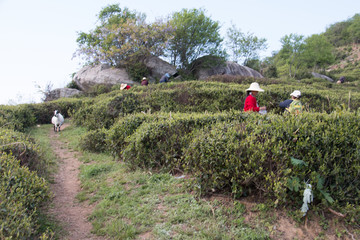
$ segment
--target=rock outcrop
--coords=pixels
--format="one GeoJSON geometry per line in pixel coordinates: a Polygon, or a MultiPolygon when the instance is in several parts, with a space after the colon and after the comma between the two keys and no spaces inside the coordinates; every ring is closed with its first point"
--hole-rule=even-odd
{"type": "Polygon", "coordinates": [[[233,75],[258,78],[264,78],[261,74],[255,70],[245,66],[240,65],[234,62],[228,61],[225,62],[220,60],[221,59],[214,57],[206,56],[196,60],[193,64],[194,68],[193,73],[196,78],[202,80],[214,75],[233,75]]]}
{"type": "Polygon", "coordinates": [[[317,78],[321,78],[327,80],[331,82],[333,82],[335,81],[331,78],[324,75],[317,73],[313,72],[311,73],[313,77],[317,78]]]}
{"type": "Polygon", "coordinates": [[[134,85],[134,81],[131,80],[128,74],[125,69],[115,68],[109,65],[105,64],[94,66],[86,66],[79,70],[75,75],[73,79],[81,90],[85,92],[90,92],[94,86],[100,84],[108,86],[112,86],[118,84],[125,83],[130,85],[134,85]]]}
{"type": "MultiPolygon", "coordinates": [[[[116,68],[106,64],[100,64],[102,65],[90,66],[86,66],[79,70],[75,75],[73,79],[81,90],[85,92],[90,92],[94,86],[100,84],[108,86],[112,86],[118,84],[125,83],[132,86],[139,83],[132,80],[129,75],[125,68],[116,68]]],[[[149,71],[149,76],[143,76],[148,78],[150,82],[154,82],[160,79],[166,72],[172,75],[176,73],[176,68],[170,64],[163,60],[159,58],[154,56],[150,56],[143,60],[145,65],[149,71]]]]}
{"type": "Polygon", "coordinates": [[[46,94],[44,102],[46,102],[54,100],[61,98],[69,98],[79,94],[82,94],[83,92],[76,89],[70,88],[58,88],[56,89],[55,89],[46,94]]]}
{"type": "Polygon", "coordinates": [[[145,76],[151,79],[160,79],[165,73],[169,73],[171,75],[175,74],[177,72],[175,67],[167,62],[163,60],[158,57],[152,56],[148,57],[144,60],[145,67],[146,66],[147,67],[150,73],[150,76],[145,76]]]}

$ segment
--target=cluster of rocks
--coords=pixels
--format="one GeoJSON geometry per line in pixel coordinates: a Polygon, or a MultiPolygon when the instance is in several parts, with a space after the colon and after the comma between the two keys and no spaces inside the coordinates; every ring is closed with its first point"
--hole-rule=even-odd
{"type": "MultiPolygon", "coordinates": [[[[125,68],[116,68],[106,64],[102,64],[94,66],[86,66],[81,69],[75,74],[73,79],[79,88],[80,90],[65,88],[56,89],[48,93],[44,101],[49,101],[64,97],[70,97],[84,92],[87,93],[91,91],[93,87],[100,84],[107,86],[119,85],[123,83],[133,86],[139,83],[132,80],[125,68]]],[[[222,61],[214,64],[210,67],[205,64],[204,58],[202,58],[194,63],[193,75],[198,79],[205,79],[214,75],[231,75],[248,76],[256,78],[262,78],[263,76],[258,72],[245,66],[242,66],[234,62],[224,62],[222,61]]],[[[146,76],[150,82],[154,82],[166,73],[173,75],[178,72],[174,66],[159,58],[154,56],[150,56],[144,60],[144,64],[148,68],[149,76],[146,76]]]]}

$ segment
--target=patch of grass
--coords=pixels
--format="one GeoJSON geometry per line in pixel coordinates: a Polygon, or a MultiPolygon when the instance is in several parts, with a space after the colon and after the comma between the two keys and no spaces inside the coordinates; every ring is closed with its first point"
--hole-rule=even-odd
{"type": "Polygon", "coordinates": [[[79,151],[79,148],[80,136],[84,135],[87,131],[86,128],[82,127],[79,127],[71,125],[65,129],[60,132],[59,133],[59,139],[66,143],[67,143],[68,147],[74,150],[79,151]]]}
{"type": "Polygon", "coordinates": [[[42,235],[43,238],[40,237],[40,239],[60,239],[60,237],[64,234],[64,230],[62,229],[61,225],[54,217],[50,216],[49,215],[44,213],[44,211],[39,211],[41,212],[39,215],[39,232],[43,234],[42,235]]]}
{"type": "Polygon", "coordinates": [[[241,215],[245,212],[244,207],[240,205],[232,213],[218,204],[195,198],[195,196],[189,193],[184,179],[177,179],[168,174],[151,174],[140,171],[129,171],[123,163],[116,163],[119,167],[102,173],[100,178],[89,176],[83,179],[83,185],[90,186],[97,186],[92,189],[84,189],[91,198],[99,200],[94,212],[90,218],[93,223],[95,233],[101,235],[105,234],[112,239],[133,239],[142,234],[149,234],[155,239],[269,239],[268,234],[260,227],[253,229],[243,224],[243,219],[241,215]],[[241,221],[234,221],[240,217],[241,221]]]}
{"type": "Polygon", "coordinates": [[[41,149],[42,156],[42,160],[37,171],[40,176],[44,178],[49,182],[53,182],[53,177],[52,179],[53,174],[57,169],[57,160],[58,160],[51,148],[50,141],[50,140],[48,136],[50,127],[51,129],[53,125],[47,124],[43,125],[39,125],[28,129],[27,135],[28,134],[37,141],[41,149]]]}

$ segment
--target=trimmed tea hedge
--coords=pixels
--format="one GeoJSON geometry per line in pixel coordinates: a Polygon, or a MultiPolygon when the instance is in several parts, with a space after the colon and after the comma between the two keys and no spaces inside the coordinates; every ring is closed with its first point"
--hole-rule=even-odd
{"type": "MultiPolygon", "coordinates": [[[[166,84],[157,84],[146,86],[135,86],[127,91],[115,91],[101,95],[96,98],[83,102],[83,104],[78,110],[73,112],[72,116],[74,123],[86,127],[91,130],[104,128],[109,129],[117,121],[116,118],[121,118],[129,114],[151,111],[152,112],[177,112],[188,113],[217,112],[235,110],[241,111],[246,97],[245,90],[250,86],[246,84],[192,81],[186,82],[174,82],[166,84]]],[[[280,102],[290,98],[290,94],[293,90],[298,89],[302,91],[302,96],[301,100],[307,111],[312,112],[325,112],[329,113],[338,109],[345,109],[349,108],[353,111],[357,110],[360,106],[360,95],[354,86],[343,87],[332,83],[330,88],[324,83],[318,83],[308,84],[304,90],[304,84],[293,82],[286,83],[269,81],[267,85],[265,80],[262,80],[265,91],[257,96],[259,105],[266,105],[269,112],[279,113],[283,110],[278,107],[280,102]]]]}
{"type": "Polygon", "coordinates": [[[0,216],[0,239],[29,239],[37,228],[37,211],[41,204],[45,201],[49,199],[49,188],[44,179],[38,177],[35,172],[28,171],[28,168],[21,166],[19,161],[13,156],[0,152],[0,216]]]}
{"type": "Polygon", "coordinates": [[[27,129],[37,124],[47,124],[51,123],[51,119],[55,110],[59,110],[64,116],[64,117],[68,117],[70,112],[75,112],[81,105],[83,100],[79,99],[70,99],[62,99],[51,102],[42,103],[38,104],[23,104],[14,106],[0,105],[0,127],[5,128],[12,129],[18,131],[23,132],[27,129]]]}
{"type": "Polygon", "coordinates": [[[342,209],[346,207],[355,219],[359,216],[360,168],[360,136],[359,115],[353,112],[339,111],[330,114],[322,113],[305,113],[299,116],[272,114],[262,115],[232,111],[219,113],[187,114],[181,113],[141,114],[131,115],[117,122],[116,127],[106,130],[106,146],[131,166],[161,171],[174,172],[181,171],[191,173],[195,178],[202,193],[217,191],[232,193],[235,198],[252,194],[260,194],[274,200],[275,204],[292,204],[301,207],[304,183],[312,184],[315,198],[314,204],[342,209]]]}
{"type": "Polygon", "coordinates": [[[235,121],[228,123],[218,123],[203,129],[192,141],[184,154],[183,162],[186,166],[186,170],[193,173],[198,180],[199,185],[204,192],[214,189],[231,192],[236,196],[247,195],[255,191],[272,198],[279,203],[296,203],[300,205],[305,183],[310,183],[313,187],[315,198],[315,204],[332,205],[344,207],[348,204],[359,207],[360,197],[360,150],[360,134],[359,117],[356,113],[342,112],[335,112],[329,115],[317,113],[294,116],[269,115],[263,116],[256,114],[249,115],[246,121],[235,121]]]}
{"type": "Polygon", "coordinates": [[[167,114],[167,118],[158,118],[142,123],[131,136],[126,139],[126,148],[123,150],[122,155],[123,159],[134,166],[140,166],[146,168],[157,169],[164,168],[170,171],[177,169],[178,170],[182,170],[182,160],[183,152],[187,147],[194,135],[196,135],[198,130],[205,126],[213,124],[219,121],[227,121],[242,118],[242,113],[238,112],[221,112],[223,113],[184,114],[180,113],[172,114],[167,114]]]}
{"type": "Polygon", "coordinates": [[[30,170],[35,171],[42,171],[43,167],[42,166],[42,155],[38,144],[32,139],[28,137],[23,133],[18,132],[8,129],[0,128],[0,152],[4,153],[11,154],[15,157],[20,161],[21,166],[27,166],[30,170]]]}

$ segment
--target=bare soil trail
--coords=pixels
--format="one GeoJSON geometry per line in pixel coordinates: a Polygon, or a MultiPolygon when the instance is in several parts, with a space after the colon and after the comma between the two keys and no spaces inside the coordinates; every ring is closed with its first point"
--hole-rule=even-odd
{"type": "MultiPolygon", "coordinates": [[[[76,196],[80,191],[81,189],[79,177],[79,169],[81,162],[76,158],[77,153],[69,150],[64,143],[58,140],[59,133],[54,132],[52,128],[49,134],[52,148],[54,152],[59,160],[59,165],[58,170],[54,177],[55,183],[51,185],[51,189],[54,195],[51,207],[49,211],[63,226],[64,230],[68,233],[66,236],[62,236],[62,239],[71,240],[100,240],[104,239],[91,233],[92,225],[87,219],[93,209],[87,202],[80,203],[77,201],[76,196]]],[[[62,126],[62,130],[66,129],[66,127],[70,125],[66,123],[62,126]]]]}

